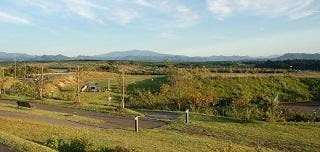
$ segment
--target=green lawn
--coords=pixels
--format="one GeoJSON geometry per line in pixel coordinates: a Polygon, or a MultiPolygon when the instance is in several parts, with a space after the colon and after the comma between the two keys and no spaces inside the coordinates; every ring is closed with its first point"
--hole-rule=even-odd
{"type": "Polygon", "coordinates": [[[320,148],[320,124],[306,123],[270,123],[264,122],[242,123],[236,120],[218,117],[205,116],[196,114],[191,114],[191,123],[187,125],[183,123],[183,117],[172,123],[161,128],[153,129],[143,129],[138,133],[134,133],[133,129],[106,129],[78,128],[57,126],[40,123],[21,121],[14,119],[0,118],[0,131],[30,141],[42,144],[49,138],[53,136],[64,139],[81,138],[87,138],[93,143],[94,147],[98,148],[102,146],[112,147],[119,146],[124,147],[138,151],[224,151],[318,151],[320,148]]]}
{"type": "Polygon", "coordinates": [[[40,116],[44,116],[50,118],[66,120],[75,122],[79,122],[89,124],[99,124],[103,122],[102,120],[101,120],[90,118],[79,116],[75,114],[71,114],[65,113],[48,111],[36,109],[18,108],[15,106],[7,104],[0,103],[0,110],[5,111],[21,113],[26,114],[31,116],[33,115],[40,116]]]}

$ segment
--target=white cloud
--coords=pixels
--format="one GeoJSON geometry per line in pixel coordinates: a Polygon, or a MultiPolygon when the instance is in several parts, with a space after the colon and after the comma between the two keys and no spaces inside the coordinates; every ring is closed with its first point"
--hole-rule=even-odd
{"type": "Polygon", "coordinates": [[[97,17],[93,9],[95,5],[90,2],[91,1],[83,0],[65,0],[65,4],[68,9],[73,13],[78,15],[84,18],[90,19],[92,20],[96,20],[97,18],[97,17]]]}
{"type": "Polygon", "coordinates": [[[175,33],[170,32],[163,32],[159,34],[158,37],[162,39],[172,39],[170,40],[175,39],[178,37],[174,34],[175,33]]]}
{"type": "Polygon", "coordinates": [[[240,1],[232,0],[207,0],[208,10],[218,19],[223,19],[235,13],[243,12],[246,13],[250,13],[258,16],[277,17],[285,17],[290,19],[295,20],[310,16],[319,11],[319,7],[315,0],[238,0],[240,1]]]}
{"type": "Polygon", "coordinates": [[[32,23],[29,20],[24,18],[12,15],[5,12],[0,12],[0,21],[9,23],[20,24],[30,25],[32,23]]]}
{"type": "Polygon", "coordinates": [[[193,21],[198,19],[199,17],[199,15],[190,8],[187,7],[182,5],[180,5],[176,7],[176,11],[179,17],[187,21],[193,21]]]}
{"type": "MultiPolygon", "coordinates": [[[[161,25],[162,27],[173,28],[182,28],[189,27],[196,24],[198,21],[200,17],[197,11],[190,6],[184,5],[186,4],[179,2],[181,1],[169,0],[135,0],[134,3],[140,5],[140,6],[153,9],[156,13],[161,13],[163,16],[163,18],[159,18],[155,18],[159,20],[157,22],[164,22],[165,25],[161,25]],[[162,21],[162,19],[166,17],[166,21],[162,21]]],[[[147,15],[149,15],[150,14],[146,14],[145,17],[148,18],[153,18],[147,15]]]]}
{"type": "Polygon", "coordinates": [[[138,18],[139,14],[135,11],[133,10],[119,9],[115,9],[117,10],[113,10],[112,13],[113,17],[115,21],[120,23],[122,24],[126,24],[130,23],[137,18],[138,18]]]}
{"type": "Polygon", "coordinates": [[[217,19],[222,20],[227,16],[228,16],[232,13],[234,8],[232,7],[234,7],[231,1],[227,0],[207,0],[208,8],[209,11],[213,13],[217,18],[217,19]]]}

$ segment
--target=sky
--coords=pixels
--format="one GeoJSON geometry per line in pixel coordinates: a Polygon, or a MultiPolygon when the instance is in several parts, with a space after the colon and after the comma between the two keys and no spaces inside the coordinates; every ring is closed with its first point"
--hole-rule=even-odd
{"type": "Polygon", "coordinates": [[[161,53],[177,54],[193,56],[231,55],[268,56],[291,52],[320,53],[320,0],[0,0],[0,52],[15,52],[39,55],[46,54],[62,54],[70,56],[85,55],[94,55],[106,53],[113,51],[124,51],[136,49],[145,50],[152,50],[161,53]]]}

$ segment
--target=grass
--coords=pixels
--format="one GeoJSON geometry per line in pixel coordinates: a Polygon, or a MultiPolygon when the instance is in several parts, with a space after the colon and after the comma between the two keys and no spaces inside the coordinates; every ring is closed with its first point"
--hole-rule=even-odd
{"type": "MultiPolygon", "coordinates": [[[[116,115],[129,117],[138,116],[144,116],[144,114],[138,112],[127,108],[123,110],[121,110],[120,111],[119,106],[105,104],[89,103],[85,103],[75,104],[75,103],[71,101],[59,100],[52,99],[36,100],[32,98],[23,96],[6,95],[1,97],[3,98],[1,99],[14,100],[26,100],[35,103],[39,103],[44,104],[61,106],[69,108],[79,109],[88,111],[106,113],[112,115],[116,115]]],[[[94,94],[90,95],[93,96],[92,98],[94,99],[94,94]]]]}
{"type": "Polygon", "coordinates": [[[238,120],[234,119],[219,117],[208,116],[197,114],[191,114],[191,123],[186,126],[183,122],[183,117],[166,126],[155,129],[141,129],[139,133],[134,133],[133,129],[104,129],[82,128],[67,127],[10,119],[0,117],[0,131],[8,133],[23,139],[42,144],[49,138],[53,136],[67,140],[75,138],[85,138],[90,140],[96,148],[104,146],[111,147],[121,146],[138,151],[318,151],[320,148],[320,124],[296,123],[272,123],[262,122],[242,123],[238,120]]]}
{"type": "MultiPolygon", "coordinates": [[[[30,99],[33,102],[39,102],[47,104],[52,104],[81,109],[91,111],[107,113],[124,116],[142,116],[144,115],[133,110],[127,109],[123,110],[119,110],[121,98],[118,89],[117,78],[117,74],[113,73],[105,72],[89,72],[84,75],[82,79],[84,84],[83,85],[87,82],[98,82],[101,87],[106,87],[109,79],[111,82],[111,90],[110,95],[112,98],[111,102],[108,99],[109,97],[107,93],[103,92],[81,92],[81,104],[76,105],[72,103],[75,96],[75,82],[72,74],[68,74],[54,77],[47,82],[45,86],[47,86],[47,93],[50,97],[50,91],[54,91],[53,96],[59,100],[50,99],[46,99],[42,101],[30,99]]],[[[158,76],[146,75],[126,75],[126,83],[130,84],[141,81],[153,78],[158,76]]],[[[10,96],[5,98],[17,99],[29,99],[23,97],[10,96]]]]}
{"type": "Polygon", "coordinates": [[[55,152],[55,150],[53,150],[40,144],[35,143],[28,140],[26,140],[17,136],[16,136],[0,131],[0,143],[4,145],[6,145],[10,147],[14,147],[15,150],[23,152],[34,152],[38,151],[45,152],[55,152]]]}
{"type": "Polygon", "coordinates": [[[31,115],[44,116],[50,118],[66,120],[76,122],[86,123],[93,124],[99,124],[103,122],[104,121],[96,119],[84,117],[73,114],[71,115],[67,113],[54,112],[42,110],[36,109],[32,109],[18,108],[15,106],[7,104],[0,103],[0,110],[14,112],[22,113],[31,115]]]}
{"type": "Polygon", "coordinates": [[[263,122],[259,121],[248,123],[241,123],[240,120],[222,117],[206,116],[199,114],[192,114],[191,117],[192,122],[187,126],[180,122],[184,121],[181,119],[174,123],[168,126],[164,127],[169,130],[175,130],[183,134],[196,135],[204,135],[208,137],[216,138],[238,144],[253,147],[263,147],[268,148],[273,150],[288,151],[318,151],[320,148],[320,123],[296,123],[292,122],[282,123],[277,123],[263,122]]]}
{"type": "Polygon", "coordinates": [[[46,124],[29,122],[10,119],[0,118],[0,122],[1,124],[0,129],[9,133],[34,142],[40,143],[44,143],[49,137],[54,136],[60,138],[66,139],[66,140],[74,138],[86,138],[93,142],[94,146],[97,147],[105,146],[110,147],[120,146],[125,147],[139,151],[202,151],[223,150],[225,147],[235,149],[242,151],[254,150],[254,148],[231,143],[204,136],[180,134],[176,132],[159,129],[154,129],[142,130],[138,133],[134,133],[131,129],[126,130],[120,129],[108,129],[108,130],[76,128],[55,126],[46,124]]]}

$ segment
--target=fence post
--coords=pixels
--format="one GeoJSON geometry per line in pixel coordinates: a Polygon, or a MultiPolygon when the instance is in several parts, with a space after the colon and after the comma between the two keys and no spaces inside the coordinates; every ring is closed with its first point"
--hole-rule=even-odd
{"type": "Polygon", "coordinates": [[[141,116],[136,116],[135,119],[135,132],[138,132],[139,130],[139,117],[141,116]]]}
{"type": "Polygon", "coordinates": [[[185,122],[186,123],[188,124],[189,122],[189,109],[188,109],[184,112],[186,112],[186,116],[185,119],[186,117],[185,122]]]}

